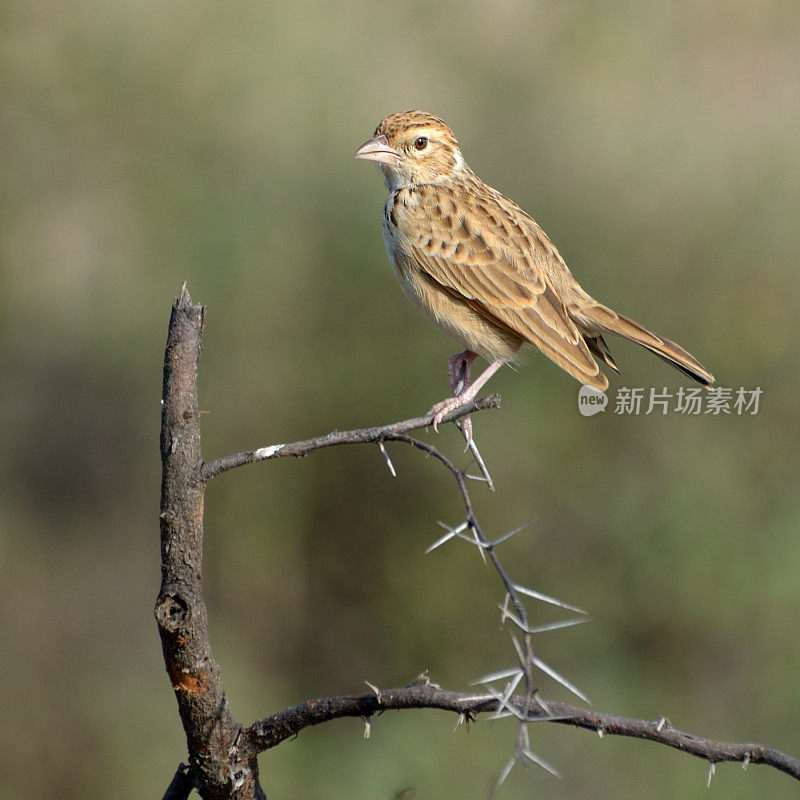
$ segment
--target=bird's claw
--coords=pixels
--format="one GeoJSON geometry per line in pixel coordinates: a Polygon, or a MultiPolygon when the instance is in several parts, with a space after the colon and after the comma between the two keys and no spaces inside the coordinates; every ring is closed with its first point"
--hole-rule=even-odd
{"type": "MultiPolygon", "coordinates": [[[[456,396],[440,402],[434,405],[429,413],[433,413],[432,426],[435,432],[439,432],[438,427],[445,417],[454,410],[466,404],[469,400],[463,397],[456,396]]],[[[471,417],[468,415],[459,420],[459,426],[465,438],[468,448],[472,440],[473,430],[471,417]]]]}
{"type": "Polygon", "coordinates": [[[459,397],[452,397],[435,404],[428,413],[434,414],[432,424],[434,431],[438,433],[438,426],[450,412],[464,404],[465,400],[459,397]]]}

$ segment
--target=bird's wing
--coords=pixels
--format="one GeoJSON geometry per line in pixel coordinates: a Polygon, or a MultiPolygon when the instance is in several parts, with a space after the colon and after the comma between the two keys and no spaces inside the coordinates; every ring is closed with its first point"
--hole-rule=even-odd
{"type": "Polygon", "coordinates": [[[476,196],[470,193],[456,195],[440,187],[431,187],[432,197],[422,197],[415,210],[406,209],[413,218],[412,254],[420,269],[429,277],[484,316],[534,345],[582,383],[607,388],[607,379],[600,371],[575,323],[570,317],[549,276],[572,278],[558,253],[535,222],[510,201],[500,195],[476,196]]]}

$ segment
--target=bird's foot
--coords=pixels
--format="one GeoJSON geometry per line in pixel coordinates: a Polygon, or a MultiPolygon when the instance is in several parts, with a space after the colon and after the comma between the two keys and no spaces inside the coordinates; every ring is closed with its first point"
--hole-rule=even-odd
{"type": "MultiPolygon", "coordinates": [[[[432,423],[434,430],[438,433],[438,426],[449,413],[458,408],[474,400],[476,393],[480,386],[471,386],[455,396],[444,400],[434,405],[429,412],[434,415],[432,423]]],[[[462,430],[468,443],[472,440],[472,426],[470,416],[461,418],[462,430]]]]}

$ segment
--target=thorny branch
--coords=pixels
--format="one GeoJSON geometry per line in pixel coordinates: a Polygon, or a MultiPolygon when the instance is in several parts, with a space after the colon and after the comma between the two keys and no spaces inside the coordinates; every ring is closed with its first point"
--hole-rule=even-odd
{"type": "MultiPolygon", "coordinates": [[[[304,728],[342,717],[367,717],[383,711],[417,708],[432,708],[454,712],[462,719],[473,720],[481,713],[495,713],[500,710],[500,702],[490,694],[466,694],[443,690],[431,684],[424,684],[395,689],[383,689],[357,696],[331,697],[305,702],[257,722],[242,733],[258,750],[268,749],[297,734],[304,728]]],[[[568,725],[603,734],[640,738],[665,745],[706,760],[711,763],[738,762],[745,768],[750,764],[766,764],[800,780],[800,760],[763,745],[751,743],[726,743],[698,737],[674,728],[665,717],[653,721],[629,718],[596,712],[559,702],[513,697],[509,703],[529,722],[541,721],[568,725]]]]}
{"type": "MultiPolygon", "coordinates": [[[[204,307],[193,305],[185,285],[173,306],[165,356],[161,440],[162,466],[161,521],[162,586],[155,607],[166,667],[174,689],[187,740],[189,765],[180,765],[164,796],[170,800],[186,799],[194,787],[205,798],[264,798],[258,776],[257,755],[310,726],[343,717],[363,717],[367,723],[378,712],[416,708],[433,708],[457,712],[460,721],[474,721],[479,714],[516,717],[520,722],[514,756],[501,772],[499,784],[517,761],[531,762],[556,772],[529,749],[527,724],[539,721],[571,725],[604,734],[636,737],[670,746],[707,760],[711,766],[726,761],[766,764],[800,780],[800,761],[764,745],[723,743],[696,737],[673,728],[665,718],[652,722],[603,714],[541,698],[534,685],[534,669],[542,670],[586,701],[578,689],[534,655],[532,635],[584,621],[583,617],[531,628],[523,596],[551,603],[582,615],[586,612],[513,582],[497,557],[496,547],[519,531],[512,531],[490,542],[476,518],[467,483],[471,477],[432,445],[408,434],[432,423],[431,415],[372,428],[338,432],[300,442],[267,446],[206,462],[202,461],[196,379],[204,325],[204,307]],[[445,691],[428,682],[383,691],[374,686],[369,694],[307,701],[243,728],[233,716],[227,704],[219,668],[211,650],[206,609],[202,593],[203,498],[206,481],[222,473],[247,464],[287,456],[303,456],[329,446],[366,443],[377,444],[391,472],[395,471],[384,444],[390,442],[407,443],[439,461],[455,478],[465,511],[465,520],[430,546],[429,551],[456,537],[466,540],[491,562],[505,588],[506,598],[501,607],[503,621],[509,620],[520,630],[521,642],[512,635],[519,665],[480,678],[488,691],[470,694],[445,691]],[[506,681],[502,692],[492,688],[497,681],[506,681]],[[524,695],[514,694],[524,679],[524,695]]],[[[452,411],[444,420],[453,423],[468,414],[499,406],[499,396],[491,395],[452,411]]],[[[489,486],[492,482],[476,449],[472,455],[489,486]]]]}
{"type": "MultiPolygon", "coordinates": [[[[495,546],[510,537],[505,535],[499,542],[492,542],[486,537],[475,513],[467,483],[469,475],[434,446],[417,438],[409,436],[408,432],[431,425],[433,414],[384,426],[340,432],[335,431],[325,436],[293,443],[268,446],[223,457],[203,465],[202,475],[207,480],[225,471],[254,462],[288,456],[303,457],[323,448],[346,444],[371,443],[378,444],[390,470],[394,475],[394,468],[384,446],[388,441],[411,445],[437,460],[448,469],[456,481],[466,514],[465,522],[458,528],[452,529],[430,549],[434,549],[455,536],[461,536],[477,547],[484,558],[488,558],[505,588],[506,600],[503,609],[503,621],[511,620],[521,632],[522,644],[513,638],[520,666],[484,677],[481,682],[489,685],[496,680],[508,679],[503,692],[494,695],[500,702],[501,713],[523,677],[525,684],[525,701],[529,704],[538,696],[534,681],[534,668],[538,667],[582,699],[588,699],[576,687],[535,655],[532,642],[533,633],[522,594],[552,602],[583,614],[580,610],[514,584],[498,557],[495,546]]],[[[527,759],[553,771],[530,750],[525,724],[529,721],[521,718],[517,741],[517,754],[520,759],[527,759]]],[[[499,406],[499,397],[481,398],[454,411],[444,422],[456,421],[459,417],[486,408],[499,406]]],[[[473,445],[473,456],[478,459],[486,480],[491,481],[477,450],[473,445]]],[[[561,625],[584,621],[579,619],[567,621],[561,625]]]]}
{"type": "MultiPolygon", "coordinates": [[[[303,457],[323,448],[340,445],[368,443],[379,444],[383,441],[388,441],[402,434],[430,426],[433,421],[433,412],[423,416],[381,426],[340,432],[334,431],[326,435],[307,440],[286,444],[276,444],[225,456],[204,463],[202,467],[202,479],[208,480],[222,473],[238,467],[266,460],[290,456],[295,457],[303,457]]],[[[473,412],[491,408],[498,408],[500,404],[500,395],[494,394],[486,397],[479,398],[456,409],[445,416],[442,424],[454,421],[473,412]]]]}

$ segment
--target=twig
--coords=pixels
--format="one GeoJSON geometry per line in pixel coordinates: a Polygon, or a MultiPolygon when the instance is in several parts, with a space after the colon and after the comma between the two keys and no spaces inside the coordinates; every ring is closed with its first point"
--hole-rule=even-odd
{"type": "MultiPolygon", "coordinates": [[[[324,448],[334,446],[367,443],[378,443],[392,439],[397,435],[406,433],[432,425],[434,415],[430,413],[419,417],[384,425],[347,431],[334,431],[326,435],[287,444],[274,444],[251,450],[223,456],[203,464],[201,474],[202,479],[207,481],[226,471],[249,464],[281,457],[302,457],[324,448]]],[[[452,422],[464,416],[484,409],[499,408],[501,400],[500,395],[494,394],[473,401],[455,409],[446,415],[442,423],[452,422]]]]}
{"type": "Polygon", "coordinates": [[[533,676],[534,665],[537,660],[533,652],[532,639],[527,611],[515,584],[511,579],[497,556],[495,546],[485,535],[476,516],[466,482],[467,476],[453,462],[437,449],[428,443],[402,433],[386,433],[384,437],[386,441],[395,441],[407,443],[435,458],[449,470],[456,481],[466,514],[467,528],[474,533],[476,541],[482,552],[486,553],[492,565],[502,582],[518,618],[522,623],[525,654],[522,665],[525,675],[527,697],[532,698],[536,691],[533,676]]]}
{"type": "MultiPolygon", "coordinates": [[[[259,721],[243,732],[242,737],[255,752],[262,752],[297,734],[305,728],[335,719],[347,717],[368,717],[380,711],[429,708],[450,711],[474,720],[478,714],[497,712],[500,704],[491,694],[467,694],[443,690],[429,685],[415,685],[396,689],[382,689],[361,695],[323,698],[302,703],[259,721]]],[[[637,738],[665,745],[713,763],[732,762],[768,765],[800,781],[800,761],[771,747],[753,743],[727,743],[704,738],[674,728],[663,719],[651,720],[635,719],[597,712],[555,701],[528,700],[515,695],[507,701],[530,722],[547,722],[572,726],[609,735],[637,738]]]]}
{"type": "Polygon", "coordinates": [[[194,786],[191,771],[187,765],[181,763],[177,769],[170,784],[169,784],[161,800],[187,800],[194,786]]]}

